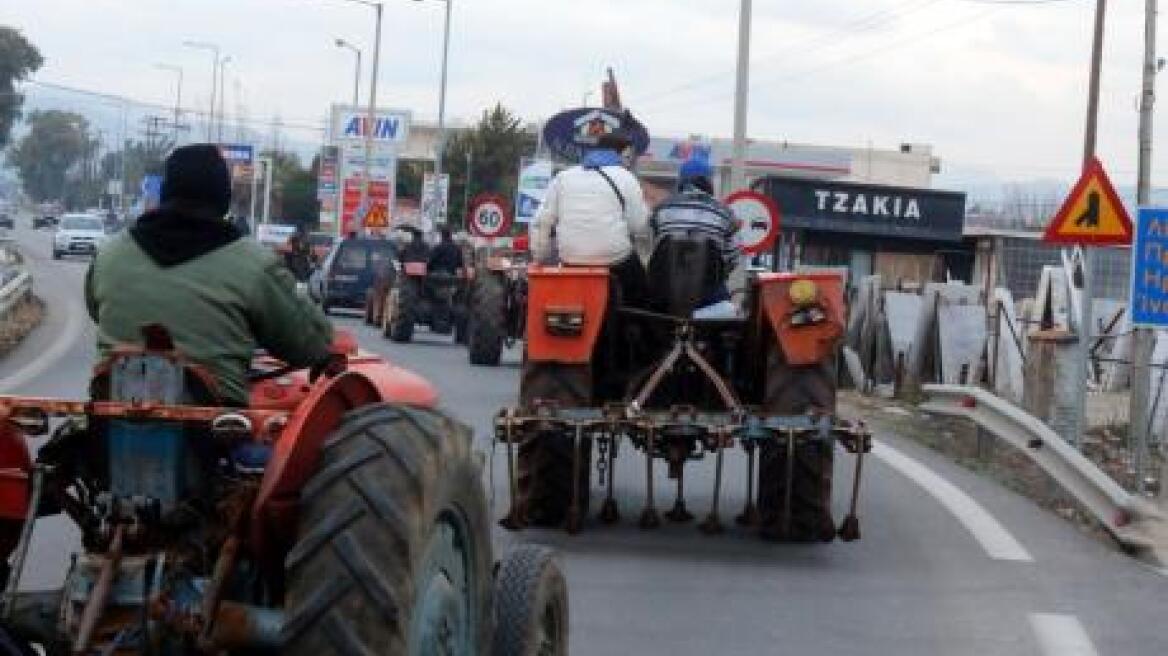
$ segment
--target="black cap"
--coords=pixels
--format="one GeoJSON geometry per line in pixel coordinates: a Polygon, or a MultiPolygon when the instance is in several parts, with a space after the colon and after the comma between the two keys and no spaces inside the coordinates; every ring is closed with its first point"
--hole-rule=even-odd
{"type": "Polygon", "coordinates": [[[231,187],[228,167],[217,146],[210,144],[193,144],[175,149],[166,161],[160,196],[160,202],[179,201],[210,208],[220,217],[225,216],[230,207],[231,187]]]}

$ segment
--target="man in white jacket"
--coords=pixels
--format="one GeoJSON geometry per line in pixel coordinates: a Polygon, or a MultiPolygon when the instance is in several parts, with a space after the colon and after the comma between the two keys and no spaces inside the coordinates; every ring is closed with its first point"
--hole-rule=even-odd
{"type": "Polygon", "coordinates": [[[600,137],[596,148],[587,153],[580,164],[560,172],[551,180],[544,200],[534,220],[535,228],[532,232],[532,253],[536,261],[547,261],[552,255],[552,236],[554,231],[559,260],[566,265],[609,267],[620,283],[623,305],[644,306],[647,300],[645,268],[637,254],[637,246],[649,243],[648,206],[636,176],[624,166],[623,154],[631,148],[631,142],[624,134],[617,132],[600,137]]]}

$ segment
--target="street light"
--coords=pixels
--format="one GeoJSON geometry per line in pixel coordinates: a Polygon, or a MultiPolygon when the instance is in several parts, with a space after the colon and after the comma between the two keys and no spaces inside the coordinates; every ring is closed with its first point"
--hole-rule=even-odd
{"type": "MultiPolygon", "coordinates": [[[[439,99],[438,134],[435,143],[435,169],[432,202],[433,218],[437,218],[440,206],[439,202],[441,193],[440,184],[442,173],[442,157],[445,146],[445,111],[447,87],[447,79],[450,27],[453,0],[442,0],[445,4],[445,13],[443,37],[443,48],[439,99]]],[[[449,217],[443,217],[444,223],[449,217]]]]}
{"type": "Polygon", "coordinates": [[[174,134],[175,142],[177,145],[181,114],[182,87],[183,83],[183,71],[182,67],[175,65],[158,63],[154,66],[159,69],[171,71],[177,73],[177,84],[174,114],[174,134]]]}
{"type": "Polygon", "coordinates": [[[212,132],[214,124],[216,105],[216,91],[218,84],[218,73],[220,57],[220,49],[217,45],[205,42],[195,41],[184,41],[183,45],[190,48],[209,51],[213,53],[212,85],[210,103],[210,111],[207,126],[207,138],[208,142],[213,141],[213,136],[212,132]]]}
{"type": "Polygon", "coordinates": [[[354,45],[341,38],[335,38],[335,46],[348,49],[355,53],[356,61],[353,90],[353,99],[352,103],[354,108],[358,107],[359,103],[359,89],[362,61],[362,51],[354,45]]]}
{"type": "Polygon", "coordinates": [[[225,85],[225,81],[226,65],[233,60],[231,56],[226,56],[220,61],[218,82],[219,86],[219,111],[217,135],[218,142],[223,142],[223,129],[225,112],[224,109],[226,92],[225,85]]]}
{"type": "Polygon", "coordinates": [[[375,121],[377,83],[381,42],[381,35],[383,8],[383,3],[370,0],[347,0],[348,2],[360,4],[374,8],[376,18],[374,48],[370,87],[370,94],[365,131],[363,172],[360,199],[358,207],[358,211],[367,211],[370,192],[370,161],[372,157],[372,144],[375,121]]]}

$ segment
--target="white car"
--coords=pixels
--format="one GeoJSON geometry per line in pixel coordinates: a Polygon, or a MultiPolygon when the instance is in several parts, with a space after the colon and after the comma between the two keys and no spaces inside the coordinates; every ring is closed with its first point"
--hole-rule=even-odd
{"type": "Polygon", "coordinates": [[[104,222],[99,216],[88,214],[71,214],[62,216],[53,237],[53,259],[60,259],[65,255],[81,254],[86,255],[93,255],[107,238],[104,222]]]}

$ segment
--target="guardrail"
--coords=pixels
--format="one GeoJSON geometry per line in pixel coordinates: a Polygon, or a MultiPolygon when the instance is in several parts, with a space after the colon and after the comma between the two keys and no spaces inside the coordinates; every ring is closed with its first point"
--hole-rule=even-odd
{"type": "Polygon", "coordinates": [[[32,285],[32,275],[25,270],[21,269],[0,269],[0,320],[4,319],[14,307],[31,293],[32,285]]]}
{"type": "Polygon", "coordinates": [[[1128,492],[1043,422],[1014,405],[984,389],[970,386],[929,384],[922,387],[929,399],[920,406],[925,412],[967,418],[1010,444],[1023,453],[1084,507],[1126,549],[1151,556],[1161,564],[1168,564],[1168,518],[1149,500],[1128,492]]]}

